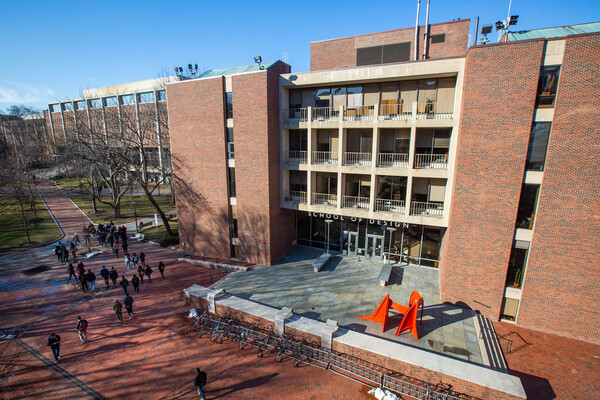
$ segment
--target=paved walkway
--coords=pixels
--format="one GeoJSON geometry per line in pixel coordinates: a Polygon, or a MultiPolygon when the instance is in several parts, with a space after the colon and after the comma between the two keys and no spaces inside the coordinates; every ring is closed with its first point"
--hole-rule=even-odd
{"type": "Polygon", "coordinates": [[[314,273],[311,264],[322,254],[322,250],[298,246],[274,266],[257,266],[246,272],[232,274],[215,283],[212,287],[225,289],[228,293],[260,303],[279,308],[286,306],[292,308],[295,314],[324,322],[331,318],[348,329],[381,337],[479,364],[484,364],[475,327],[475,312],[440,302],[438,270],[406,266],[396,266],[387,287],[379,287],[378,278],[382,265],[381,261],[362,260],[349,256],[334,256],[320,272],[314,273]],[[420,338],[418,342],[408,331],[396,338],[395,333],[401,318],[395,311],[391,311],[386,331],[382,333],[381,324],[357,318],[358,315],[371,315],[387,293],[393,301],[407,306],[412,290],[417,290],[422,296],[425,304],[423,322],[419,327],[420,338]]]}
{"type": "MultiPolygon", "coordinates": [[[[240,399],[355,399],[366,398],[366,387],[342,377],[307,366],[295,368],[288,362],[276,363],[273,358],[258,359],[252,350],[240,350],[232,343],[217,344],[196,337],[189,331],[188,310],[182,299],[182,289],[196,283],[208,286],[225,274],[196,266],[177,262],[177,252],[146,243],[130,243],[130,253],[143,251],[155,271],[151,285],[146,279],[139,294],[133,292],[135,319],[119,322],[112,311],[114,299],[124,300],[123,290],[119,287],[84,295],[73,282],[65,284],[67,276],[64,265],[58,263],[50,247],[26,254],[0,257],[3,267],[0,271],[0,329],[6,332],[22,332],[20,339],[25,346],[21,347],[13,341],[0,342],[0,346],[9,346],[4,359],[11,362],[11,374],[0,383],[0,399],[31,398],[72,399],[96,398],[92,393],[112,399],[196,399],[197,395],[192,384],[197,366],[205,369],[208,375],[207,398],[240,399]],[[60,369],[51,370],[46,365],[54,362],[45,341],[51,332],[57,332],[62,338],[60,369]],[[89,342],[81,344],[74,329],[78,314],[89,321],[89,342]],[[22,274],[22,269],[34,263],[51,266],[49,270],[30,277],[22,274]],[[161,279],[156,267],[158,260],[166,262],[166,280],[161,279]]],[[[69,200],[59,196],[45,196],[47,202],[68,237],[81,228],[81,215],[69,200]]],[[[130,279],[132,272],[127,271],[121,258],[106,254],[85,263],[97,274],[102,265],[113,266],[130,279]]],[[[105,286],[100,277],[96,287],[105,286]]]]}

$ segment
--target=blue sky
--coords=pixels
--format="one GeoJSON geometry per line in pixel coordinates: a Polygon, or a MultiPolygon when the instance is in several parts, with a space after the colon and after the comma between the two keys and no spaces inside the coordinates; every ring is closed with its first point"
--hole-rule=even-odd
{"type": "MultiPolygon", "coordinates": [[[[23,104],[43,109],[50,101],[79,97],[83,89],[154,78],[165,72],[173,72],[173,67],[196,63],[204,70],[252,64],[254,55],[261,55],[264,61],[279,60],[286,51],[294,72],[308,71],[310,67],[310,42],[319,40],[414,26],[416,16],[416,0],[338,1],[186,1],[130,1],[126,0],[82,1],[40,1],[4,0],[0,15],[0,37],[2,41],[0,57],[0,111],[13,104],[23,104]]],[[[600,0],[555,1],[551,0],[513,0],[511,13],[520,15],[516,29],[529,29],[600,21],[600,0]]],[[[430,23],[470,18],[473,32],[475,17],[480,16],[480,24],[491,23],[506,17],[509,1],[431,0],[430,23]]],[[[426,0],[422,0],[420,22],[424,24],[426,0]]]]}

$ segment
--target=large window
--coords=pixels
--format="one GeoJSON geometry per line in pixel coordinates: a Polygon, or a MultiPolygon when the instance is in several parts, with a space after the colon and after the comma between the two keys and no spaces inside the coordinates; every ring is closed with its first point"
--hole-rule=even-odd
{"type": "Polygon", "coordinates": [[[101,99],[91,99],[90,102],[90,108],[101,108],[102,106],[102,104],[101,99]]]}
{"type": "Polygon", "coordinates": [[[73,104],[71,103],[62,103],[63,110],[66,111],[73,111],[73,104]]]}
{"type": "Polygon", "coordinates": [[[529,144],[526,167],[527,170],[532,170],[543,171],[544,167],[551,125],[551,122],[535,122],[532,127],[529,144]]]}
{"type": "Polygon", "coordinates": [[[235,173],[235,168],[229,168],[227,169],[228,173],[228,179],[229,183],[230,197],[236,197],[236,192],[235,173]]]}
{"type": "Polygon", "coordinates": [[[558,85],[560,66],[547,66],[542,68],[540,76],[538,91],[538,107],[543,108],[549,108],[554,107],[554,103],[556,95],[556,90],[558,85]]]}
{"type": "Polygon", "coordinates": [[[538,195],[540,187],[539,185],[532,185],[524,184],[521,193],[517,218],[516,227],[524,229],[532,229],[533,227],[537,203],[538,195]]]}
{"type": "Polygon", "coordinates": [[[81,100],[76,102],[75,103],[76,109],[80,110],[87,109],[87,104],[85,100],[81,100]]]}
{"type": "Polygon", "coordinates": [[[323,173],[317,172],[316,177],[316,193],[336,195],[337,193],[337,173],[323,173]]]}
{"type": "Polygon", "coordinates": [[[232,159],[234,158],[234,141],[233,128],[228,127],[227,130],[227,158],[232,159]]]}
{"type": "Polygon", "coordinates": [[[410,52],[411,42],[404,42],[402,43],[397,43],[385,45],[361,48],[357,48],[356,63],[357,66],[382,64],[406,61],[410,61],[410,52]]]}
{"type": "Polygon", "coordinates": [[[307,176],[306,172],[302,171],[290,170],[289,173],[289,187],[290,191],[307,192],[307,176]]]}
{"type": "Polygon", "coordinates": [[[158,100],[159,101],[166,101],[167,99],[166,90],[161,90],[157,92],[158,100]]]}
{"type": "Polygon", "coordinates": [[[378,184],[378,191],[377,198],[380,199],[390,200],[405,201],[406,196],[407,182],[407,177],[393,176],[377,176],[378,184]]]}
{"type": "Polygon", "coordinates": [[[110,107],[117,106],[117,100],[116,96],[110,96],[112,97],[107,97],[102,100],[104,100],[104,104],[106,107],[110,107]]]}
{"type": "Polygon", "coordinates": [[[155,99],[154,92],[144,92],[146,93],[142,93],[138,94],[138,99],[140,103],[147,103],[154,102],[155,99]]]}
{"type": "Polygon", "coordinates": [[[232,97],[232,92],[227,92],[226,95],[226,118],[229,119],[229,118],[233,118],[232,97]]]}
{"type": "Polygon", "coordinates": [[[133,94],[129,94],[131,95],[125,95],[119,96],[120,104],[123,105],[130,105],[135,104],[135,99],[133,94]]]}
{"type": "Polygon", "coordinates": [[[528,252],[529,250],[529,242],[521,241],[516,241],[512,249],[509,262],[506,285],[518,288],[522,288],[523,279],[525,272],[528,252]]]}

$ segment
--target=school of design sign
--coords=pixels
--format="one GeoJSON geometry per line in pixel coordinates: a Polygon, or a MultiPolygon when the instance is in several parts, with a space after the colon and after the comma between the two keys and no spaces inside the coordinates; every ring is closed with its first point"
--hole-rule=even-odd
{"type": "Polygon", "coordinates": [[[361,222],[366,221],[372,225],[382,225],[393,226],[398,228],[404,226],[402,227],[408,228],[410,224],[400,222],[386,221],[371,219],[365,219],[357,217],[345,217],[341,215],[323,213],[307,212],[309,217],[323,218],[342,221],[361,222]]]}

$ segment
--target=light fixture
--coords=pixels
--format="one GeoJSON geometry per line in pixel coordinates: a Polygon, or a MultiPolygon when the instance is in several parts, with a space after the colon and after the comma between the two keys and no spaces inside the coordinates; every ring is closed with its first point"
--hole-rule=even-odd
{"type": "Polygon", "coordinates": [[[498,21],[495,23],[495,27],[496,31],[498,31],[504,29],[504,25],[503,21],[498,21]]]}
{"type": "Polygon", "coordinates": [[[262,70],[264,69],[264,66],[261,65],[262,61],[262,60],[261,56],[255,56],[254,58],[255,64],[256,62],[259,66],[259,69],[262,70]]]}
{"type": "Polygon", "coordinates": [[[491,33],[493,28],[493,25],[491,24],[487,24],[489,25],[483,25],[481,29],[481,34],[486,35],[491,33]]]}
{"type": "Polygon", "coordinates": [[[509,24],[510,26],[515,25],[517,24],[519,15],[511,15],[509,19],[509,24]]]}

